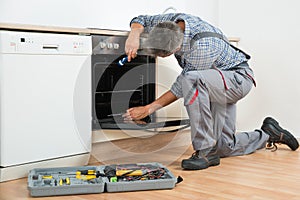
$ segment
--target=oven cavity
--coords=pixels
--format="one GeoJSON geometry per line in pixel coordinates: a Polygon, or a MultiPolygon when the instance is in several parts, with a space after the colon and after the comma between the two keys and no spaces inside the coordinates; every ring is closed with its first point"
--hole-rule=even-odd
{"type": "MultiPolygon", "coordinates": [[[[95,35],[93,38],[92,73],[93,125],[93,129],[97,129],[101,128],[101,123],[105,123],[109,122],[118,123],[118,121],[122,121],[122,113],[125,113],[127,109],[131,107],[147,105],[155,100],[155,58],[140,52],[137,57],[130,62],[124,62],[124,64],[120,66],[118,62],[127,56],[124,53],[124,47],[127,36],[107,36],[95,35]]],[[[151,118],[155,116],[150,116],[151,118]]]]}

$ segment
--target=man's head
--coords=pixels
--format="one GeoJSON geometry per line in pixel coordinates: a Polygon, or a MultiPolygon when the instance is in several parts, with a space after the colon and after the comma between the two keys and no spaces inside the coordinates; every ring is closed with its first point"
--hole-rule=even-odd
{"type": "Polygon", "coordinates": [[[180,49],[183,39],[183,32],[177,24],[173,22],[167,21],[166,22],[162,22],[155,26],[150,32],[148,37],[143,46],[144,49],[150,53],[156,56],[165,57],[170,55],[180,49]]]}

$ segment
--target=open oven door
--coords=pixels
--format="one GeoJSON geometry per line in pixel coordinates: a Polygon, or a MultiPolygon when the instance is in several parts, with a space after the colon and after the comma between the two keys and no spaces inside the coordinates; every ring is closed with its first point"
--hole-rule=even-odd
{"type": "Polygon", "coordinates": [[[148,117],[144,119],[137,121],[125,121],[121,118],[118,120],[114,119],[110,119],[98,120],[99,124],[102,129],[112,129],[133,130],[154,130],[159,129],[164,131],[162,132],[172,132],[184,129],[189,127],[190,125],[190,120],[188,119],[177,119],[159,118],[155,118],[151,120],[151,119],[152,118],[148,117]],[[164,130],[160,128],[169,128],[166,130],[164,130]]]}

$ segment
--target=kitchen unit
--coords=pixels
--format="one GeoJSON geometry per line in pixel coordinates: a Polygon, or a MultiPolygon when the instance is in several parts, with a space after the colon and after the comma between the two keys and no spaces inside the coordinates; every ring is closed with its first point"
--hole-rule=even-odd
{"type": "Polygon", "coordinates": [[[91,147],[91,50],[91,36],[79,35],[30,32],[5,30],[0,30],[0,37],[0,182],[26,176],[29,170],[35,167],[64,166],[83,165],[87,164],[91,147]]]}

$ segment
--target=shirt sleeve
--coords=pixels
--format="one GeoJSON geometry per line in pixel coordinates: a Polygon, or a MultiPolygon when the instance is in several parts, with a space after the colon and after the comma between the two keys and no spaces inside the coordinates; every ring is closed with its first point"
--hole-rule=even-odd
{"type": "Polygon", "coordinates": [[[177,78],[176,80],[171,87],[170,91],[178,98],[179,98],[183,97],[182,86],[183,74],[180,74],[177,78]]]}
{"type": "Polygon", "coordinates": [[[172,19],[176,14],[174,13],[168,13],[170,14],[152,15],[140,15],[137,17],[135,17],[131,20],[130,25],[133,23],[138,23],[144,26],[145,30],[143,31],[148,32],[149,32],[152,28],[161,22],[167,21],[171,21],[172,19]]]}

